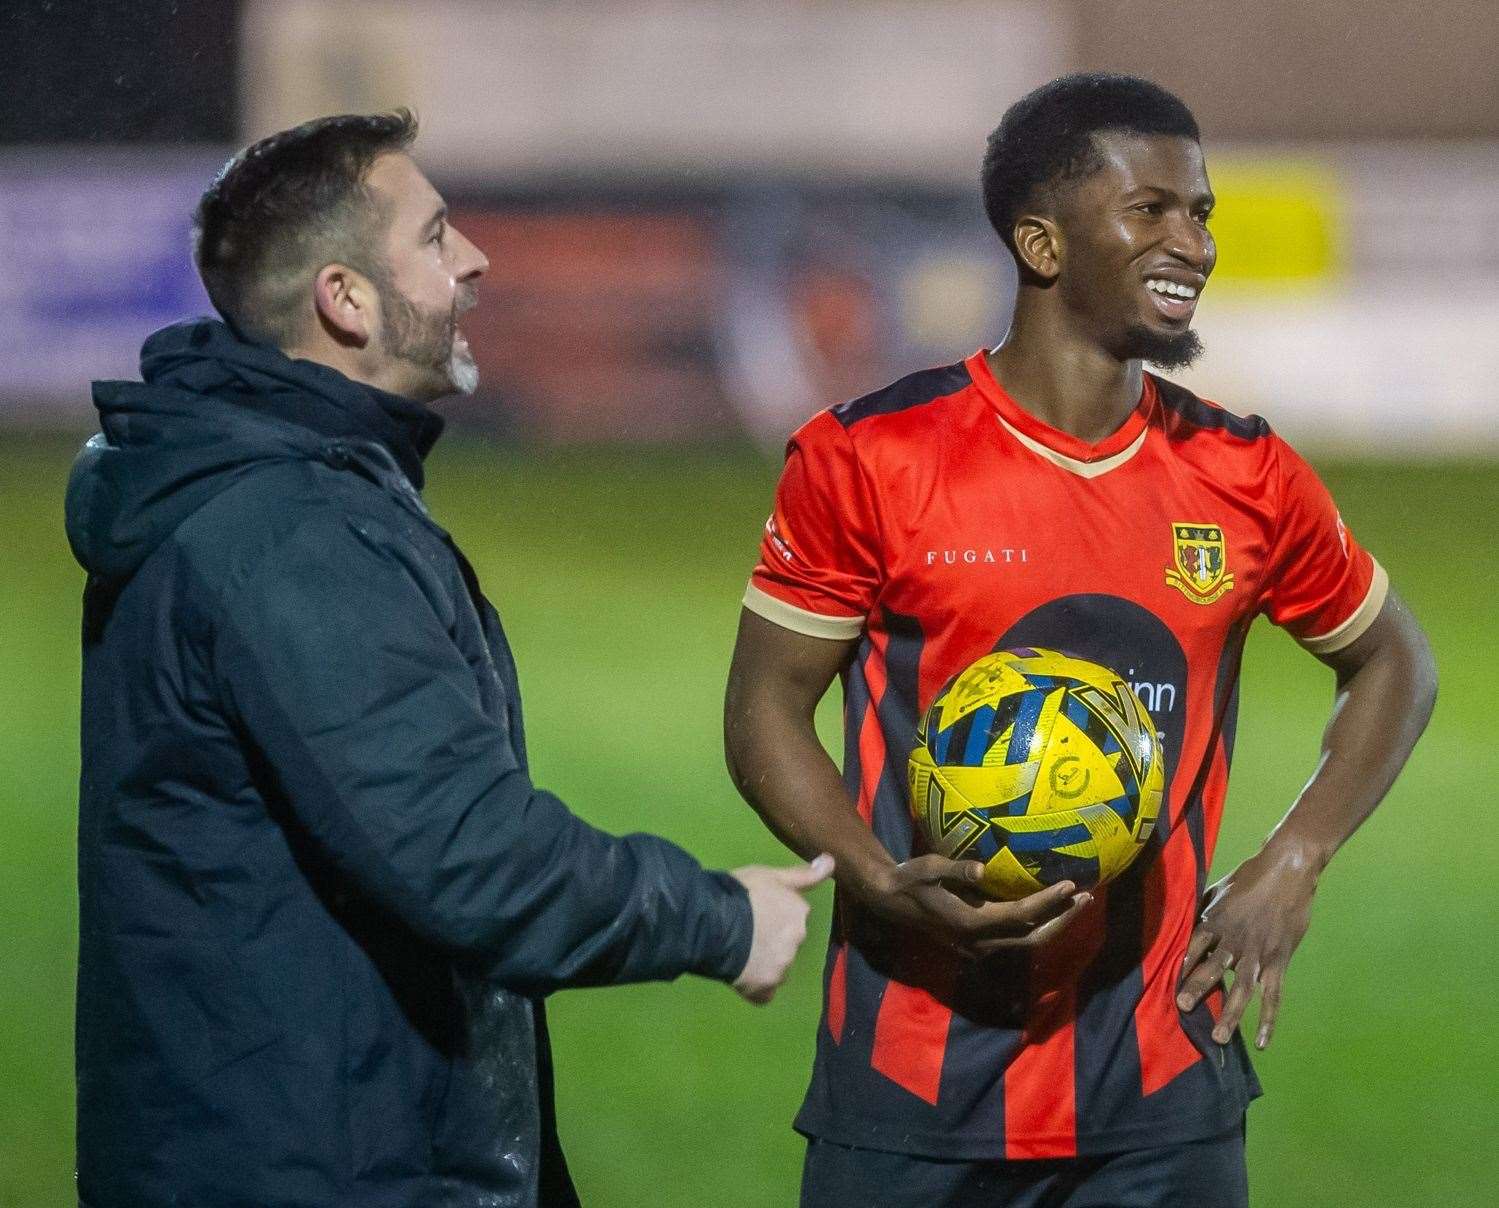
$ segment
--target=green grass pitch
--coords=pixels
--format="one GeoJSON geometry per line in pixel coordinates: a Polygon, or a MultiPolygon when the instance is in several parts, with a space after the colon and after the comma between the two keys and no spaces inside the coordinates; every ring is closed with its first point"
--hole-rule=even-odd
{"type": "MultiPolygon", "coordinates": [[[[1431,632],[1444,678],[1434,726],[1389,800],[1325,875],[1311,931],[1292,969],[1276,1044],[1257,1063],[1268,1093],[1250,1112],[1251,1184],[1256,1205],[1471,1205],[1489,1201],[1492,1179],[1486,1164],[1499,1033],[1499,826],[1491,825],[1499,770],[1488,707],[1499,673],[1491,631],[1499,555],[1499,467],[1334,464],[1322,467],[1352,529],[1378,555],[1431,632]]],[[[535,775],[591,820],[612,830],[656,829],[719,865],[783,858],[728,783],[720,757],[720,694],[744,584],[777,469],[752,455],[591,452],[527,457],[455,439],[433,456],[429,502],[470,553],[518,651],[535,775]],[[580,702],[570,690],[584,675],[601,677],[609,692],[580,702]]],[[[71,1038],[76,916],[74,862],[78,618],[81,577],[60,534],[60,501],[71,444],[9,436],[0,448],[7,601],[0,651],[0,907],[6,945],[0,987],[0,1204],[45,1208],[73,1203],[71,1038]]],[[[768,1010],[748,1009],[727,988],[700,982],[562,994],[551,1001],[563,1135],[585,1203],[613,1208],[795,1203],[801,1143],[788,1127],[808,1076],[830,894],[823,889],[793,981],[768,1010]]],[[[1330,677],[1286,637],[1261,624],[1249,646],[1232,792],[1218,854],[1220,871],[1251,851],[1311,770],[1331,697],[1330,677]]],[[[825,706],[826,737],[837,734],[836,708],[825,706]]]]}

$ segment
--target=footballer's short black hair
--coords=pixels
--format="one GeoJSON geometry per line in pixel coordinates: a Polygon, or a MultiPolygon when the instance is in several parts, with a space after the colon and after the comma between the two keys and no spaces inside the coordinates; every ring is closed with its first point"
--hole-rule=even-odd
{"type": "Polygon", "coordinates": [[[320,268],[338,261],[376,278],[384,268],[375,237],[384,213],[365,184],[370,167],[382,155],[406,150],[417,135],[417,122],[405,109],[383,114],[333,116],[316,119],[258,141],[232,157],[202,196],[194,214],[194,258],[210,298],[226,321],[248,339],[285,346],[295,341],[306,312],[307,289],[320,268]]]}
{"type": "Polygon", "coordinates": [[[1190,110],[1177,96],[1149,80],[1117,74],[1081,73],[1058,78],[1032,91],[1009,108],[988,140],[981,175],[984,203],[989,220],[1013,255],[1013,228],[1017,214],[1044,190],[1087,175],[1101,165],[1093,135],[1114,130],[1137,134],[1177,136],[1200,142],[1199,127],[1190,110]]]}

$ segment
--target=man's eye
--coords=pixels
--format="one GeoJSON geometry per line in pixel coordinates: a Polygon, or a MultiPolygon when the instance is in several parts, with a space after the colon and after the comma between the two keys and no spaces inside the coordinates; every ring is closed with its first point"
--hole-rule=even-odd
{"type": "Polygon", "coordinates": [[[1152,216],[1159,216],[1163,211],[1160,203],[1152,202],[1139,204],[1135,207],[1137,211],[1152,216]]]}

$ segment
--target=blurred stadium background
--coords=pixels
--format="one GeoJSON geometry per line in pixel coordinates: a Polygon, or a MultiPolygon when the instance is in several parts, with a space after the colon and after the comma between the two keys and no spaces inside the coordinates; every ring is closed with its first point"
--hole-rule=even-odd
{"type": "MultiPolygon", "coordinates": [[[[1144,73],[1179,91],[1199,114],[1217,193],[1220,267],[1198,315],[1209,352],[1186,381],[1236,409],[1260,411],[1316,461],[1355,527],[1430,628],[1444,679],[1433,728],[1388,803],[1329,871],[1249,1123],[1252,1189],[1258,1205],[1425,1205],[1493,1202],[1485,1153],[1499,1084],[1499,829],[1489,824],[1499,763],[1488,726],[1499,501],[1499,7],[1476,1],[1261,0],[1260,4],[1014,0],[473,2],[462,0],[18,0],[0,13],[7,59],[0,111],[0,489],[8,599],[0,634],[0,1204],[36,1208],[73,1203],[71,1025],[76,915],[73,860],[80,574],[62,539],[59,504],[71,454],[90,429],[89,378],[133,375],[139,340],[158,325],[206,308],[187,253],[188,213],[232,147],[315,114],[411,104],[425,123],[417,153],[493,264],[469,330],[485,374],[482,395],[450,408],[454,429],[434,456],[430,501],[476,562],[519,648],[537,776],[601,826],[659,830],[721,865],[781,858],[722,773],[717,718],[733,627],[787,432],[815,409],[1003,337],[1011,281],[981,212],[975,176],[984,138],[1010,100],[1050,76],[1084,67],[1144,73]],[[608,686],[580,719],[573,688],[585,674],[608,686]]],[[[769,1011],[751,1012],[720,987],[698,984],[565,994],[553,1001],[563,1133],[585,1201],[596,1206],[794,1203],[801,1143],[789,1129],[811,1055],[827,892],[793,983],[769,1011]]],[[[1222,869],[1251,852],[1313,766],[1331,682],[1283,636],[1262,628],[1250,644],[1235,778],[1218,859],[1222,869]]]]}

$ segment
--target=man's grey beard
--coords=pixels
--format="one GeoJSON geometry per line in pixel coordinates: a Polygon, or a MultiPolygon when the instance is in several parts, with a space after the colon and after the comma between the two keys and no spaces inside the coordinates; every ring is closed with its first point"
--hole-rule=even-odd
{"type": "MultiPolygon", "coordinates": [[[[440,376],[442,384],[464,395],[472,395],[479,385],[479,371],[471,353],[456,342],[458,298],[447,313],[422,311],[389,281],[376,281],[384,318],[384,347],[390,355],[440,376]]],[[[440,394],[450,392],[439,387],[440,394]]]]}
{"type": "Polygon", "coordinates": [[[1190,367],[1203,353],[1202,341],[1195,331],[1189,330],[1173,335],[1165,335],[1142,326],[1132,326],[1126,330],[1122,346],[1118,352],[1122,359],[1143,360],[1168,371],[1190,367]]]}
{"type": "Polygon", "coordinates": [[[479,369],[471,353],[459,348],[455,344],[451,349],[447,370],[448,377],[460,394],[471,397],[476,391],[480,381],[479,369]]]}

